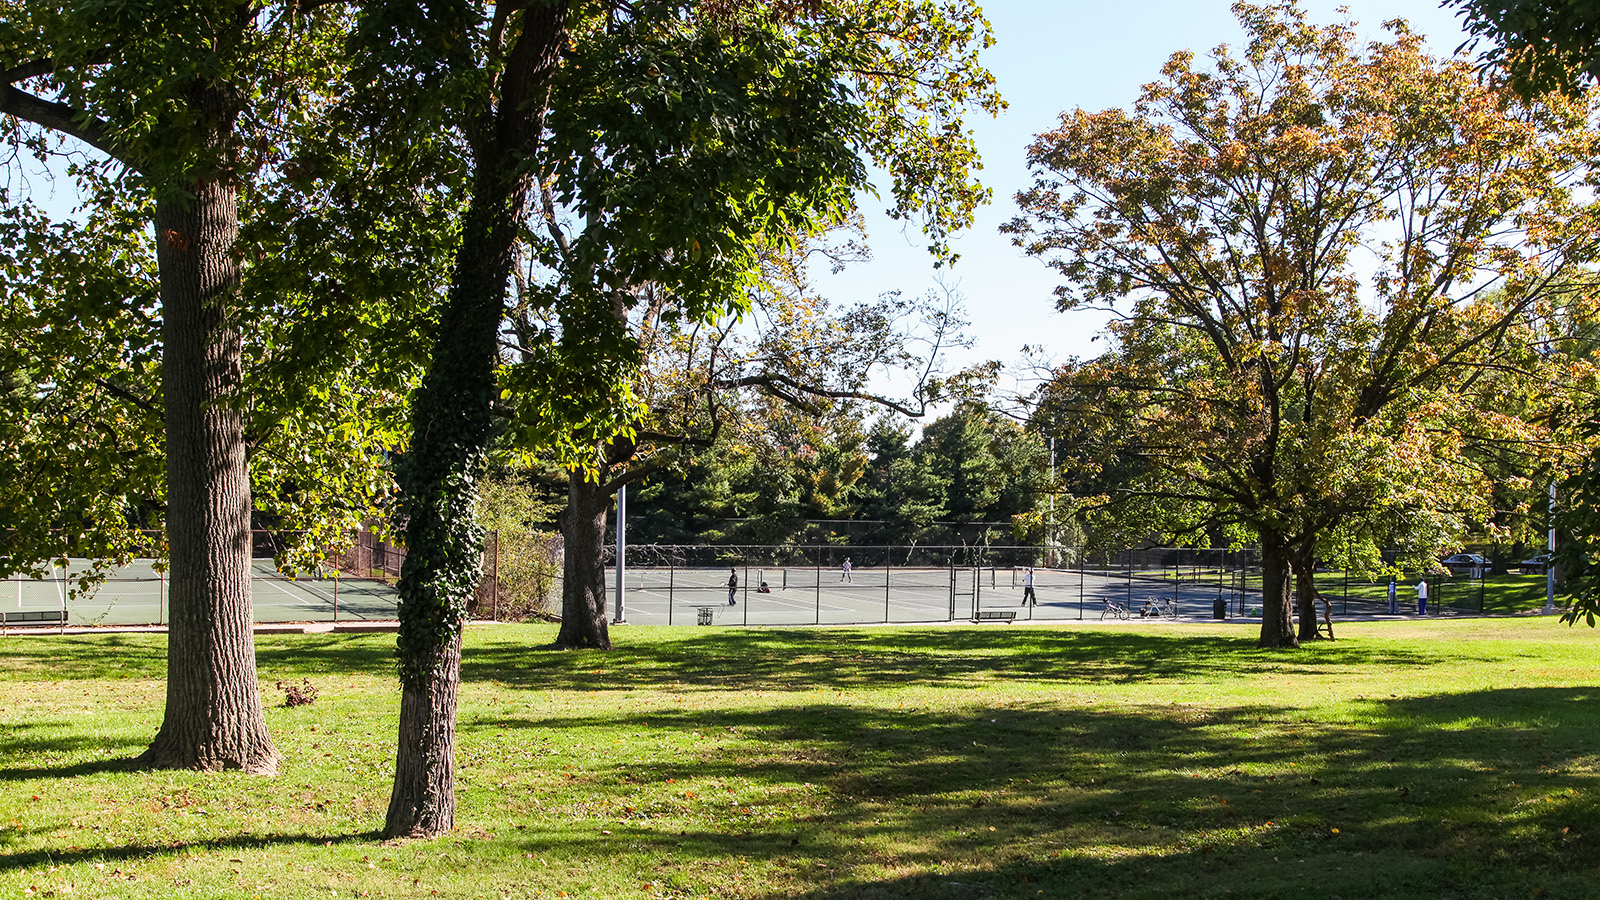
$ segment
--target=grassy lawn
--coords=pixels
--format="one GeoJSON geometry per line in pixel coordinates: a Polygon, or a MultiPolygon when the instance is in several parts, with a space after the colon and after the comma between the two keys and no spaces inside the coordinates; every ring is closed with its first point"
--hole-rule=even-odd
{"type": "Polygon", "coordinates": [[[97,897],[876,898],[1591,898],[1600,893],[1600,651],[1593,630],[1525,618],[1340,624],[1340,641],[1286,654],[1257,651],[1248,627],[1175,625],[787,630],[618,628],[619,649],[606,655],[532,650],[554,636],[546,627],[492,626],[471,630],[463,669],[458,830],[441,840],[385,843],[376,838],[387,802],[398,692],[391,671],[392,636],[271,636],[257,642],[270,723],[284,759],[280,777],[135,771],[127,766],[160,721],[164,637],[132,634],[0,640],[0,897],[97,897]],[[307,679],[321,692],[314,705],[286,708],[274,682],[307,679]]]}

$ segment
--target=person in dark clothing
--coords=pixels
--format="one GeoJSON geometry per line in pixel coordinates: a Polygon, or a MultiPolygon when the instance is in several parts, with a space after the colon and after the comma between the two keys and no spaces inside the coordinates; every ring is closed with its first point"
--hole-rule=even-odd
{"type": "Polygon", "coordinates": [[[736,605],[736,601],[735,597],[739,581],[736,569],[730,566],[730,576],[727,582],[728,590],[728,605],[736,605]]]}

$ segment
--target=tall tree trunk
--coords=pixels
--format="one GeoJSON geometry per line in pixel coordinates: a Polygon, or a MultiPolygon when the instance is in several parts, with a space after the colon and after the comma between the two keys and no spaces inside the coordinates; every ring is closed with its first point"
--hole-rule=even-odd
{"type": "Polygon", "coordinates": [[[1280,535],[1263,530],[1260,534],[1263,572],[1262,622],[1258,645],[1265,648],[1292,648],[1298,646],[1290,616],[1290,593],[1292,570],[1288,545],[1280,535]]]}
{"type": "Polygon", "coordinates": [[[1319,640],[1317,590],[1315,582],[1315,563],[1314,540],[1308,539],[1293,550],[1292,562],[1295,585],[1295,599],[1298,618],[1298,640],[1303,642],[1319,640]]]}
{"type": "Polygon", "coordinates": [[[429,371],[413,403],[411,444],[398,471],[408,551],[399,586],[401,704],[395,778],[385,825],[385,837],[434,835],[452,829],[455,804],[453,755],[462,634],[469,602],[481,577],[482,533],[471,512],[491,435],[499,330],[516,241],[535,180],[525,161],[535,152],[548,98],[548,86],[565,43],[565,1],[547,4],[529,4],[523,11],[520,34],[506,57],[499,78],[499,102],[475,136],[473,192],[429,371]]]}
{"type": "Polygon", "coordinates": [[[569,505],[563,521],[565,551],[562,602],[562,623],[556,642],[559,647],[575,649],[610,649],[607,621],[605,570],[603,555],[607,515],[611,504],[611,496],[602,484],[586,479],[581,471],[569,475],[569,505]]]}
{"type": "Polygon", "coordinates": [[[237,189],[221,180],[193,183],[191,199],[159,201],[154,215],[163,317],[163,384],[168,488],[167,534],[170,551],[170,617],[166,704],[161,729],[140,760],[157,767],[214,769],[237,768],[253,773],[274,774],[279,758],[266,728],[255,664],[250,583],[251,499],[239,398],[241,383],[241,342],[236,319],[240,272],[233,253],[238,233],[237,189]]]}
{"type": "Polygon", "coordinates": [[[384,829],[385,837],[426,836],[452,830],[456,802],[454,790],[454,730],[458,701],[462,635],[459,630],[441,642],[441,657],[414,688],[408,680],[402,690],[395,777],[384,829]]]}
{"type": "MultiPolygon", "coordinates": [[[[394,783],[385,826],[385,837],[427,836],[452,830],[454,817],[453,758],[461,641],[468,606],[482,577],[483,536],[472,510],[492,432],[491,402],[494,395],[496,344],[510,245],[510,236],[487,247],[462,248],[429,371],[413,402],[412,442],[397,470],[407,550],[399,584],[399,649],[402,696],[394,783]]],[[[521,205],[501,191],[480,190],[469,209],[467,234],[493,236],[516,227],[521,205]]]]}

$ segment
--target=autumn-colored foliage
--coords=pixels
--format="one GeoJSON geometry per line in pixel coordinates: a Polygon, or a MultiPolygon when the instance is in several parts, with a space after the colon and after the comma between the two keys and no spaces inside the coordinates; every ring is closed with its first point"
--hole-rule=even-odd
{"type": "Polygon", "coordinates": [[[1112,307],[1111,350],[1098,359],[1061,367],[1039,413],[1067,445],[1080,484],[1138,527],[1171,535],[1225,533],[1261,544],[1267,577],[1262,645],[1294,646],[1289,613],[1290,581],[1300,585],[1301,638],[1311,638],[1312,566],[1320,553],[1357,566],[1391,543],[1419,562],[1458,540],[1467,524],[1496,521],[1491,469],[1528,494],[1527,466],[1550,447],[1536,410],[1556,378],[1553,361],[1536,350],[1548,317],[1572,295],[1558,288],[1594,259],[1595,223],[1575,187],[1596,147],[1581,105],[1556,100],[1530,107],[1482,80],[1466,62],[1431,58],[1403,22],[1389,22],[1390,40],[1362,46],[1349,25],[1313,26],[1294,2],[1234,6],[1249,38],[1237,51],[1221,47],[1204,68],[1188,53],[1175,54],[1130,110],[1070,111],[1028,150],[1037,182],[1017,197],[1023,212],[1007,226],[1017,244],[1061,273],[1060,308],[1112,307]]]}

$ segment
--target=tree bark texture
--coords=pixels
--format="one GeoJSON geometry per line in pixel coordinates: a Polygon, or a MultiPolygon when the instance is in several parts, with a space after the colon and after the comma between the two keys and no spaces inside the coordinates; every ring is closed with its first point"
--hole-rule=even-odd
{"type": "Polygon", "coordinates": [[[1264,648],[1294,648],[1299,646],[1290,617],[1292,569],[1287,545],[1278,535],[1262,532],[1261,540],[1263,578],[1262,597],[1262,622],[1258,645],[1264,648]]]}
{"type": "Polygon", "coordinates": [[[396,775],[385,825],[385,836],[422,836],[446,832],[452,828],[456,802],[453,788],[454,768],[454,731],[461,656],[461,636],[459,632],[446,645],[437,676],[428,679],[417,689],[403,689],[396,761],[396,775]]]}
{"type": "Polygon", "coordinates": [[[1318,596],[1315,581],[1315,554],[1311,546],[1299,548],[1293,555],[1292,565],[1295,588],[1295,601],[1298,618],[1298,628],[1297,637],[1299,641],[1314,641],[1320,638],[1318,630],[1318,596]]]}
{"type": "Polygon", "coordinates": [[[610,649],[607,620],[605,564],[603,556],[607,515],[611,505],[611,495],[602,484],[586,479],[581,471],[569,474],[569,506],[566,512],[564,570],[562,598],[562,624],[556,640],[556,646],[572,649],[610,649]]]}
{"type": "Polygon", "coordinates": [[[455,803],[453,754],[462,632],[469,602],[481,577],[482,533],[471,512],[492,432],[498,337],[516,241],[535,181],[524,160],[536,151],[550,84],[565,42],[565,2],[526,6],[519,37],[507,55],[500,77],[499,105],[475,130],[473,190],[430,368],[413,403],[411,444],[398,469],[407,551],[399,586],[399,651],[402,694],[395,779],[385,826],[385,837],[428,836],[452,830],[455,803]]]}
{"type": "Polygon", "coordinates": [[[255,663],[250,582],[251,498],[239,397],[241,386],[241,342],[236,317],[239,269],[233,253],[238,233],[237,189],[221,180],[193,183],[191,199],[159,201],[154,215],[163,313],[163,382],[168,490],[167,530],[170,558],[167,694],[162,726],[141,761],[163,768],[242,769],[251,773],[274,774],[279,758],[266,728],[255,663]]]}

